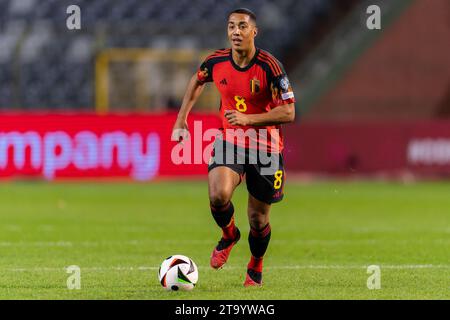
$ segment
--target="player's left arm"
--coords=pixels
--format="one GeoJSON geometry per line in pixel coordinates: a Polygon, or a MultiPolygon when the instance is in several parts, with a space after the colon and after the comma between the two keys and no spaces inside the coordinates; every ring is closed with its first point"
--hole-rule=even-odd
{"type": "Polygon", "coordinates": [[[231,125],[240,126],[265,126],[278,125],[293,122],[295,119],[295,104],[293,103],[283,105],[279,106],[272,109],[268,112],[256,114],[248,114],[242,113],[236,110],[226,110],[224,114],[228,121],[231,125]]]}

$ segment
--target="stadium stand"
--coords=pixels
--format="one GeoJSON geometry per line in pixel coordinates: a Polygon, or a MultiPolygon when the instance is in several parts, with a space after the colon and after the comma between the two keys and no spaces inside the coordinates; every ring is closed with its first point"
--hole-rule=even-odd
{"type": "MultiPolygon", "coordinates": [[[[322,66],[315,65],[316,69],[324,68],[322,79],[317,81],[317,99],[304,117],[309,120],[347,121],[376,120],[407,120],[430,119],[449,116],[449,107],[450,61],[448,57],[450,50],[450,30],[448,23],[449,2],[445,0],[434,0],[432,6],[425,0],[408,1],[387,2],[379,1],[383,14],[383,27],[381,32],[368,30],[364,28],[354,28],[354,24],[366,22],[358,16],[350,22],[350,27],[360,33],[355,35],[347,31],[335,34],[335,41],[327,41],[326,55],[316,56],[316,62],[322,60],[322,66]],[[333,52],[336,58],[332,58],[333,52]]],[[[302,68],[303,76],[312,79],[313,75],[302,68]]],[[[312,70],[315,64],[309,61],[305,64],[312,70]]],[[[375,1],[367,1],[363,6],[375,1]]]]}
{"type": "Polygon", "coordinates": [[[294,0],[276,1],[272,0],[224,1],[154,0],[150,1],[84,0],[39,0],[1,0],[0,5],[0,109],[20,108],[25,109],[92,109],[95,100],[94,79],[95,56],[103,50],[109,48],[204,49],[223,47],[227,45],[224,25],[226,13],[237,7],[245,6],[254,10],[258,16],[261,32],[256,43],[260,46],[266,48],[282,60],[293,46],[292,41],[307,41],[315,22],[333,9],[333,0],[294,0]],[[66,27],[67,7],[72,4],[80,5],[82,30],[68,31],[66,27]]]}

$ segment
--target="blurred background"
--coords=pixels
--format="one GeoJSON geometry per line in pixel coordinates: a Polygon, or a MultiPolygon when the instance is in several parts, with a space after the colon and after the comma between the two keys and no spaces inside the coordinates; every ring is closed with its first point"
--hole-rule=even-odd
{"type": "MultiPolygon", "coordinates": [[[[89,129],[101,141],[92,148],[102,150],[102,134],[120,131],[127,135],[139,130],[144,141],[150,132],[159,135],[159,169],[144,179],[177,174],[179,168],[165,171],[163,163],[169,161],[164,146],[188,81],[206,55],[218,48],[228,47],[226,36],[226,13],[238,7],[248,7],[256,13],[260,30],[256,45],[269,51],[284,64],[297,98],[297,122],[286,127],[286,159],[289,171],[302,174],[357,176],[362,175],[409,178],[419,176],[446,177],[450,176],[450,2],[446,0],[250,0],[246,1],[230,0],[147,0],[0,0],[0,177],[43,175],[48,178],[82,176],[85,170],[95,177],[108,176],[110,167],[118,166],[111,176],[127,176],[132,170],[132,158],[120,162],[122,140],[113,139],[110,157],[102,162],[91,158],[106,156],[89,152],[89,140],[76,135],[89,129]],[[369,30],[366,25],[369,4],[381,7],[381,30],[369,30]],[[81,30],[67,30],[66,21],[71,14],[66,11],[70,5],[78,5],[81,10],[81,30]],[[46,133],[63,131],[70,140],[65,145],[63,137],[50,146],[44,138],[46,133]],[[45,174],[46,161],[56,161],[54,175],[45,174]],[[11,133],[31,133],[14,138],[11,133]],[[52,158],[44,151],[52,149],[52,158]],[[74,156],[78,151],[81,161],[74,156]]],[[[202,119],[217,111],[220,99],[214,85],[209,85],[195,108],[195,116],[202,119]]],[[[205,174],[204,167],[197,167],[184,173],[205,174]]],[[[207,123],[214,127],[216,121],[208,118],[207,123]]]]}

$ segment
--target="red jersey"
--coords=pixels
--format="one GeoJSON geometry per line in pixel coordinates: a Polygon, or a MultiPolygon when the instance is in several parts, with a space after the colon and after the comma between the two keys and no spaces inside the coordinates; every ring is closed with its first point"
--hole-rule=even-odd
{"type": "Polygon", "coordinates": [[[267,112],[274,108],[295,102],[293,91],[283,67],[281,63],[269,53],[257,48],[255,55],[247,66],[242,68],[235,64],[232,58],[231,48],[216,51],[205,59],[197,73],[199,83],[214,82],[221,95],[221,101],[220,110],[225,140],[246,148],[263,148],[269,152],[281,152],[283,148],[283,138],[280,125],[266,126],[231,126],[224,115],[225,110],[236,110],[248,114],[254,114],[267,112]],[[247,138],[243,141],[235,138],[235,134],[228,134],[233,131],[228,129],[243,129],[247,138]]]}

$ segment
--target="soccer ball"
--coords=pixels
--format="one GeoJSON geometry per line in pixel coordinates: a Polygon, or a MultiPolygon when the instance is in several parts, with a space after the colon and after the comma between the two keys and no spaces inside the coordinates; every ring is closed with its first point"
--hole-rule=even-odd
{"type": "Polygon", "coordinates": [[[198,280],[198,270],[196,264],[189,258],[183,255],[174,255],[165,259],[162,263],[159,269],[158,273],[158,277],[159,281],[164,288],[169,291],[185,290],[186,291],[192,290],[196,284],[198,280]]]}

